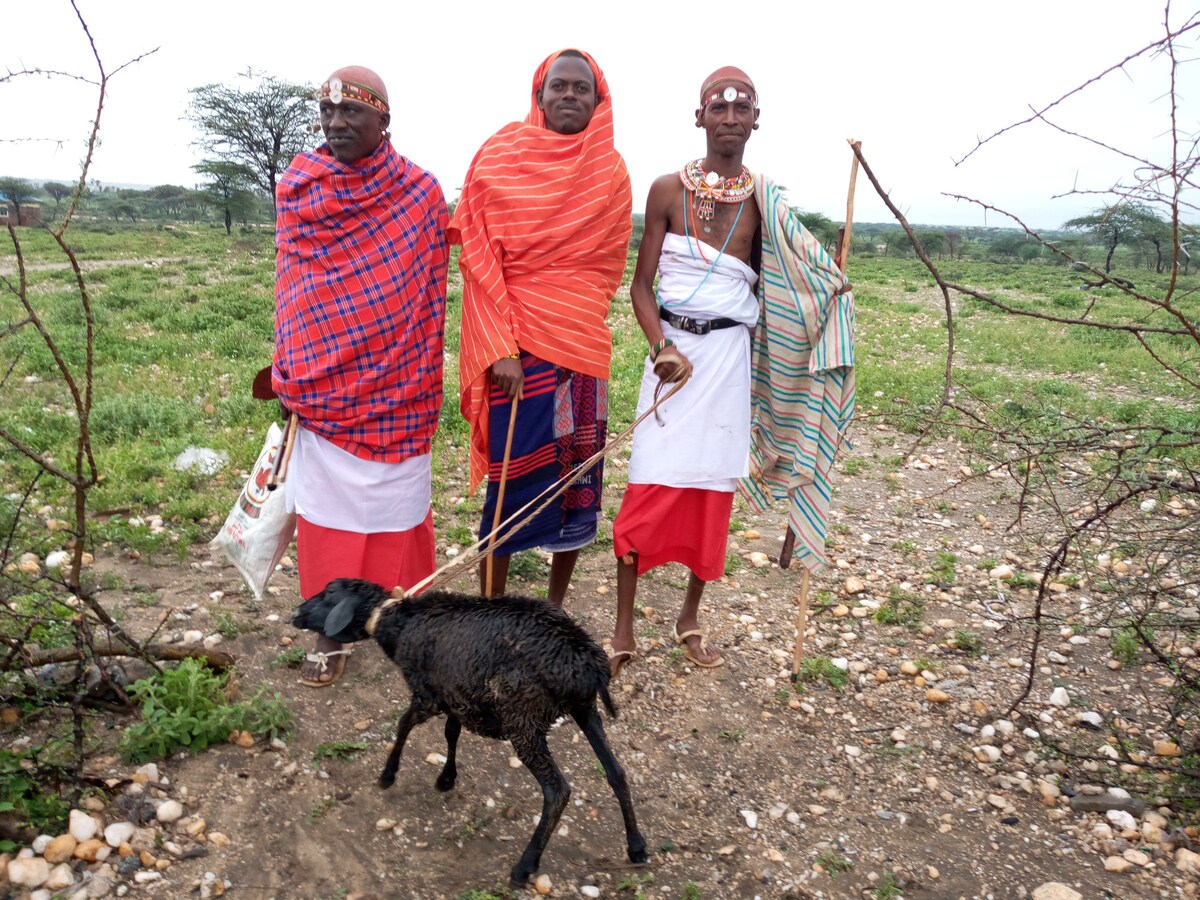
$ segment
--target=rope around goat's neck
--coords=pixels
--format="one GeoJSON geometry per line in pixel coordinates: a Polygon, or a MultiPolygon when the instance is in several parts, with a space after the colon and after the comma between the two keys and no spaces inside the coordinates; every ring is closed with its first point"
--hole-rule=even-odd
{"type": "Polygon", "coordinates": [[[612,449],[629,437],[642,422],[685,385],[690,378],[690,369],[664,396],[658,396],[664,382],[660,381],[653,404],[628,427],[582,464],[570,476],[555,483],[527,503],[459,555],[408,589],[394,588],[391,596],[373,611],[366,625],[366,633],[373,636],[383,611],[423,591],[437,587],[449,580],[455,569],[478,558],[486,558],[491,555],[522,527],[534,518],[586,473],[612,449]],[[514,525],[510,524],[533,506],[540,503],[535,510],[514,525]],[[507,529],[507,534],[492,541],[493,535],[507,529]],[[481,550],[484,544],[488,544],[487,550],[481,550]]]}

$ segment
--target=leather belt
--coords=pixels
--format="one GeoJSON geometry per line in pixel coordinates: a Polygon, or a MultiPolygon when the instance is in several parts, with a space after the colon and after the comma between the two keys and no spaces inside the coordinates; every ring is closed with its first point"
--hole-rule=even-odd
{"type": "Polygon", "coordinates": [[[660,319],[680,330],[697,335],[704,335],[711,331],[733,327],[744,324],[736,320],[728,318],[719,318],[706,321],[702,321],[675,314],[660,306],[660,319]]]}

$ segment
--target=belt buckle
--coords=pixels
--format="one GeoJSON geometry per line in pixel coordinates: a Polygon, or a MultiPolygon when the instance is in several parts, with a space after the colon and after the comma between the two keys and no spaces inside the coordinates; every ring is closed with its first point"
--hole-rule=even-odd
{"type": "Polygon", "coordinates": [[[686,316],[680,316],[680,327],[684,330],[695,335],[701,336],[707,334],[710,327],[708,322],[701,322],[686,316]]]}

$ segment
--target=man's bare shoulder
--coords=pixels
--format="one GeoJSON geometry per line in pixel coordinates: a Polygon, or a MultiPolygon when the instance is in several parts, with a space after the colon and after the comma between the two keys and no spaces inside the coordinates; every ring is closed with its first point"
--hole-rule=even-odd
{"type": "Polygon", "coordinates": [[[666,198],[674,197],[683,192],[684,187],[677,172],[673,172],[658,176],[651,185],[651,195],[666,198]]]}

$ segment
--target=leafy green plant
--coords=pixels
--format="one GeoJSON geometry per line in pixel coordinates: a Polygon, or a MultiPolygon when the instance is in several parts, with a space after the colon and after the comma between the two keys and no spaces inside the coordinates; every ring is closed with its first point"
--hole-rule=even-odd
{"type": "Polygon", "coordinates": [[[298,668],[304,661],[307,654],[305,648],[298,646],[292,646],[276,654],[269,663],[272,668],[286,667],[289,668],[298,668]]]}
{"type": "Polygon", "coordinates": [[[528,550],[511,555],[509,569],[510,577],[520,578],[529,581],[536,581],[544,579],[549,574],[549,568],[545,561],[533,550],[528,550]]]}
{"type": "Polygon", "coordinates": [[[978,656],[982,649],[982,642],[978,633],[969,629],[959,628],[954,631],[950,641],[955,649],[969,656],[978,656]]]}
{"type": "Polygon", "coordinates": [[[730,550],[726,557],[724,572],[725,576],[731,576],[741,569],[743,565],[743,559],[736,553],[730,550]]]}
{"type": "Polygon", "coordinates": [[[892,872],[886,872],[881,880],[872,892],[872,896],[873,900],[896,900],[903,896],[903,890],[897,882],[892,872]]]}
{"type": "Polygon", "coordinates": [[[141,704],[141,721],[125,729],[118,746],[121,753],[132,762],[139,763],[166,756],[180,749],[196,752],[227,739],[231,732],[242,731],[273,736],[288,733],[292,724],[292,714],[282,697],[263,688],[247,700],[231,702],[226,698],[229,676],[215,674],[199,660],[187,659],[177,666],[134,683],[129,689],[130,696],[141,704]]]}
{"type": "Polygon", "coordinates": [[[313,756],[313,762],[317,762],[323,759],[346,759],[357,753],[367,750],[369,745],[363,741],[335,740],[318,744],[314,749],[313,756]]]}
{"type": "MultiPolygon", "coordinates": [[[[22,824],[28,824],[40,832],[58,833],[63,830],[70,807],[55,791],[46,789],[48,785],[59,783],[67,773],[67,768],[45,758],[56,754],[61,744],[56,742],[42,746],[20,750],[0,749],[0,815],[12,814],[22,824]]],[[[12,852],[19,845],[8,839],[0,839],[0,852],[12,852]]]]}
{"type": "Polygon", "coordinates": [[[814,683],[825,683],[838,690],[842,690],[849,685],[849,676],[846,671],[833,664],[829,658],[822,656],[811,656],[803,659],[799,668],[798,677],[802,681],[814,683]]]}
{"type": "Polygon", "coordinates": [[[934,584],[944,588],[949,588],[954,584],[956,576],[955,568],[958,559],[955,554],[944,551],[939,551],[926,579],[927,583],[934,584]]]}
{"type": "Polygon", "coordinates": [[[679,900],[701,900],[702,894],[699,886],[694,882],[690,881],[684,884],[679,900]]]}
{"type": "Polygon", "coordinates": [[[735,742],[741,741],[745,736],[745,729],[737,729],[735,730],[723,730],[718,732],[718,737],[727,740],[735,742]]]}
{"type": "Polygon", "coordinates": [[[886,625],[902,625],[911,629],[919,627],[926,599],[920,594],[903,590],[898,587],[892,587],[888,597],[874,613],[875,622],[886,625]]]}
{"type": "Polygon", "coordinates": [[[816,856],[816,863],[834,878],[839,874],[852,871],[854,867],[854,862],[848,858],[831,849],[823,851],[816,856]]]}
{"type": "MultiPolygon", "coordinates": [[[[1129,626],[1115,631],[1110,638],[1110,642],[1113,655],[1123,666],[1131,667],[1140,663],[1142,656],[1143,642],[1137,631],[1129,626]]],[[[1143,627],[1143,631],[1152,642],[1153,640],[1153,632],[1143,627]]]]}
{"type": "Polygon", "coordinates": [[[636,900],[645,900],[646,896],[642,888],[654,883],[656,877],[651,873],[632,873],[625,876],[617,883],[617,891],[630,892],[634,893],[636,900]]]}

